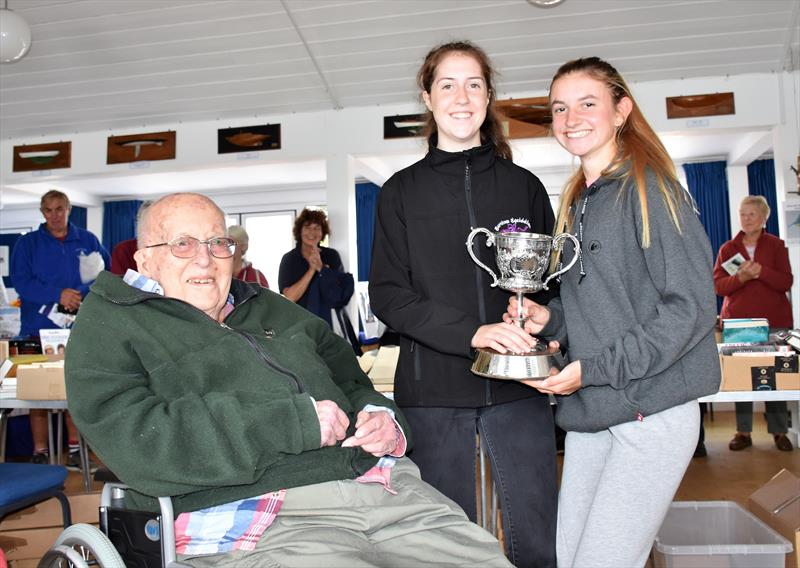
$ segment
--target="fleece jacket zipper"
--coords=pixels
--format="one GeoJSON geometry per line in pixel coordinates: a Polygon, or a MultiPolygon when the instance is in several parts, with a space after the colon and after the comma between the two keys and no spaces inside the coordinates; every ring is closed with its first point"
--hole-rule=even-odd
{"type": "MultiPolygon", "coordinates": [[[[471,158],[467,155],[465,165],[464,182],[465,196],[470,226],[471,230],[475,228],[477,224],[472,201],[471,166],[471,158]]],[[[476,264],[474,268],[476,280],[476,287],[480,322],[486,322],[486,314],[485,301],[483,293],[483,276],[482,271],[476,264]]],[[[491,386],[490,381],[485,381],[486,385],[486,405],[492,405],[491,386]]]]}
{"type": "MultiPolygon", "coordinates": [[[[193,313],[198,312],[215,324],[234,333],[245,341],[255,352],[267,367],[290,380],[300,394],[304,393],[305,389],[301,379],[295,373],[276,362],[265,352],[253,337],[245,332],[233,328],[222,322],[218,322],[191,304],[177,298],[170,298],[156,294],[145,293],[145,297],[140,297],[139,301],[154,300],[171,300],[184,305],[191,309],[193,313]]],[[[136,302],[120,302],[108,297],[108,300],[119,305],[129,305],[136,302]]],[[[244,299],[239,305],[240,306],[250,299],[251,296],[244,299]]]]}

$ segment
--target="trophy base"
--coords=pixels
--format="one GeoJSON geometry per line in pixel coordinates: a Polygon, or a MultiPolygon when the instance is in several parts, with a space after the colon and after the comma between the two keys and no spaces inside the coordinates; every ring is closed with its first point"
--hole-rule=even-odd
{"type": "Polygon", "coordinates": [[[521,354],[507,353],[503,354],[490,348],[478,349],[478,353],[471,367],[473,373],[484,377],[503,380],[526,380],[530,379],[539,380],[549,376],[551,368],[561,368],[560,360],[561,358],[559,349],[547,348],[542,350],[521,354]]]}

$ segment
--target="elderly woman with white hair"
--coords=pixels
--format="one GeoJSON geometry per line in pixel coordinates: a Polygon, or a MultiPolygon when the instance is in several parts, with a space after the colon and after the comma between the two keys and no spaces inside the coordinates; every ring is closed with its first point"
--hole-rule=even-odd
{"type": "MultiPolygon", "coordinates": [[[[770,208],[764,196],[749,195],[742,200],[739,211],[741,230],[734,238],[721,246],[713,273],[715,290],[718,295],[724,297],[720,318],[767,318],[770,328],[793,328],[793,321],[790,302],[787,296],[793,281],[787,248],[781,239],[766,232],[764,228],[770,213],[770,208]],[[744,259],[735,275],[730,275],[722,265],[739,253],[744,259]]],[[[786,435],[788,427],[788,409],[785,401],[765,402],[768,430],[773,436],[776,447],[783,451],[790,451],[794,448],[786,435]]],[[[733,451],[742,450],[752,445],[752,402],[736,402],[737,431],[728,448],[733,451]]]]}
{"type": "Polygon", "coordinates": [[[243,258],[249,248],[249,237],[244,227],[237,225],[228,226],[228,236],[237,241],[237,245],[233,258],[233,272],[237,279],[247,282],[256,283],[264,288],[269,288],[267,279],[263,273],[257,269],[253,267],[251,263],[243,258]]]}

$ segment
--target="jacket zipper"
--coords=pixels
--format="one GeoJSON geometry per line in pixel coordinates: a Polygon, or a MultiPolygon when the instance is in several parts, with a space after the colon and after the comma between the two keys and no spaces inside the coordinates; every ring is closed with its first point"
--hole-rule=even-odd
{"type": "MultiPolygon", "coordinates": [[[[304,393],[305,389],[301,379],[295,373],[276,362],[266,353],[250,334],[233,328],[229,326],[224,322],[216,322],[222,327],[235,333],[243,338],[263,361],[267,367],[292,380],[299,394],[304,393]]],[[[239,305],[241,306],[255,296],[251,294],[242,300],[239,305]]],[[[234,305],[234,310],[238,307],[234,305]]]]}
{"type": "Polygon", "coordinates": [[[232,328],[223,322],[219,322],[220,326],[242,337],[249,345],[262,359],[267,366],[292,380],[297,389],[298,393],[304,393],[305,389],[300,378],[290,370],[282,366],[273,360],[261,347],[253,338],[249,333],[232,328]]]}
{"type": "Polygon", "coordinates": [[[413,355],[414,371],[414,378],[417,382],[422,380],[421,365],[421,361],[419,349],[415,349],[416,341],[412,339],[410,349],[410,353],[414,354],[413,355]]]}
{"type": "MultiPolygon", "coordinates": [[[[144,299],[148,300],[173,300],[183,304],[199,312],[215,324],[233,332],[243,338],[262,360],[266,366],[291,380],[297,389],[298,393],[304,393],[305,389],[299,377],[294,373],[271,359],[251,336],[245,332],[233,328],[222,322],[218,322],[194,306],[185,301],[175,298],[169,298],[157,295],[152,295],[144,299]]],[[[110,301],[118,305],[130,305],[130,304],[119,302],[111,298],[106,298],[110,301]]],[[[240,306],[250,299],[252,296],[244,299],[239,305],[240,306]]]]}
{"type": "MultiPolygon", "coordinates": [[[[469,219],[470,227],[473,230],[477,224],[472,201],[471,170],[471,158],[467,155],[465,166],[464,182],[465,196],[469,219]]],[[[486,313],[484,296],[482,292],[483,288],[483,275],[481,270],[476,264],[474,268],[476,280],[476,287],[478,299],[479,315],[481,323],[486,321],[486,313]]],[[[486,405],[492,405],[491,383],[487,380],[485,385],[486,399],[486,405]]]]}

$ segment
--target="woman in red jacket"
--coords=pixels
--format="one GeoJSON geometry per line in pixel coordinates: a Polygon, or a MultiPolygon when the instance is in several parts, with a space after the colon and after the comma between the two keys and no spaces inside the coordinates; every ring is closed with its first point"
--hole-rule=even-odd
{"type": "MultiPolygon", "coordinates": [[[[718,254],[714,270],[714,282],[716,294],[724,297],[720,318],[767,318],[770,328],[793,328],[793,323],[790,302],[787,295],[793,281],[787,248],[782,240],[766,232],[764,228],[770,213],[770,208],[764,196],[750,196],[744,198],[741,203],[739,213],[742,230],[731,240],[723,244],[718,254]],[[744,259],[736,273],[731,276],[722,265],[735,257],[737,253],[744,259]]],[[[786,435],[788,415],[786,401],[765,402],[769,433],[773,433],[776,446],[782,451],[792,451],[792,445],[786,435]]],[[[750,433],[752,429],[752,402],[736,402],[737,433],[728,445],[731,450],[738,451],[752,445],[750,433]]]]}
{"type": "Polygon", "coordinates": [[[257,284],[263,288],[270,288],[266,276],[259,270],[254,268],[252,264],[243,258],[247,251],[249,246],[249,237],[244,227],[237,225],[233,225],[228,228],[228,233],[230,237],[237,241],[238,245],[234,254],[234,264],[233,273],[237,279],[257,284]]]}

